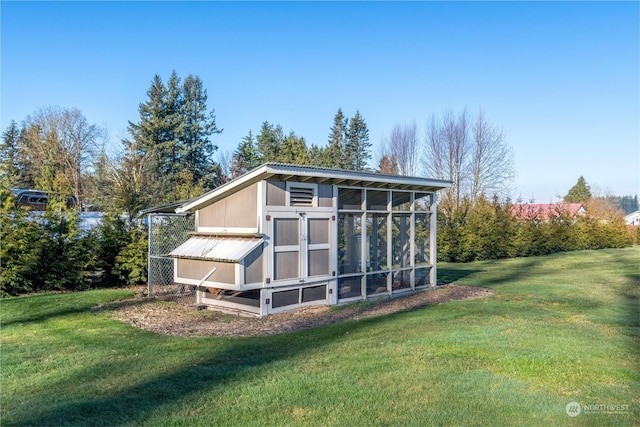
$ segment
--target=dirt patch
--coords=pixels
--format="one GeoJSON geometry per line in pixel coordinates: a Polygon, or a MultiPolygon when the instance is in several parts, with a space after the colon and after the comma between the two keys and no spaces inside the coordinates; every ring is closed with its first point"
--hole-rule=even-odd
{"type": "Polygon", "coordinates": [[[94,309],[112,311],[115,318],[139,328],[167,335],[182,336],[254,336],[269,335],[312,328],[344,321],[359,319],[411,310],[428,305],[440,304],[448,301],[481,298],[491,295],[495,292],[487,288],[452,285],[448,284],[429,291],[424,291],[400,297],[365,301],[338,307],[316,306],[304,308],[290,312],[272,315],[262,318],[252,318],[206,310],[197,311],[192,304],[152,300],[141,297],[100,306],[94,309]]]}

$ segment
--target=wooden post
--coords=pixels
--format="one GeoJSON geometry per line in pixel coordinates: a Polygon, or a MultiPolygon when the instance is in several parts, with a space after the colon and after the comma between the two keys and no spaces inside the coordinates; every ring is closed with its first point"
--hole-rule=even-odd
{"type": "Polygon", "coordinates": [[[430,276],[430,287],[435,288],[437,285],[437,193],[433,192],[431,195],[431,207],[430,205],[431,214],[429,219],[430,223],[430,236],[429,234],[430,242],[429,255],[431,267],[430,276]]]}

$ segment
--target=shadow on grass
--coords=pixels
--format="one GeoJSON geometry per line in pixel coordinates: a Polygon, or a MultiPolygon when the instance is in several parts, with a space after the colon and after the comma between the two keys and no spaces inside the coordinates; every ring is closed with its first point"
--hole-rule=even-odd
{"type": "MultiPolygon", "coordinates": [[[[360,329],[385,321],[385,316],[348,322],[327,327],[322,331],[296,333],[264,338],[250,338],[234,340],[230,343],[221,340],[212,344],[212,353],[201,358],[191,352],[183,367],[130,386],[110,395],[99,395],[69,402],[61,402],[53,407],[29,405],[28,413],[16,411],[10,424],[25,426],[48,425],[116,425],[145,423],[158,410],[178,402],[184,402],[204,391],[212,395],[229,384],[248,378],[255,380],[257,370],[275,362],[290,359],[306,352],[315,351],[333,342],[348,338],[360,329]]],[[[132,360],[116,362],[110,361],[84,369],[51,386],[50,390],[63,390],[72,384],[85,383],[96,377],[95,372],[107,372],[113,368],[122,375],[139,368],[132,360]]]]}
{"type": "MultiPolygon", "coordinates": [[[[45,322],[54,318],[83,313],[90,311],[94,312],[100,309],[100,307],[95,308],[95,302],[92,301],[78,304],[73,306],[66,304],[61,304],[58,300],[62,294],[54,294],[49,300],[48,296],[33,296],[42,299],[48,300],[49,304],[41,304],[30,306],[27,305],[27,310],[22,311],[16,315],[6,313],[9,309],[6,304],[21,303],[18,299],[3,302],[5,308],[0,316],[0,326],[5,327],[16,325],[45,322]],[[9,321],[4,319],[9,317],[9,321]]],[[[115,308],[130,305],[137,305],[145,302],[145,300],[139,299],[135,299],[115,301],[104,305],[106,307],[111,307],[115,308]]],[[[20,297],[24,299],[30,297],[20,297]]]]}
{"type": "Polygon", "coordinates": [[[438,267],[437,273],[438,285],[442,285],[456,282],[457,281],[472,274],[482,272],[482,270],[476,269],[470,269],[464,268],[464,264],[460,264],[460,267],[454,264],[449,263],[446,267],[438,267]]]}
{"type": "MultiPolygon", "coordinates": [[[[529,258],[523,258],[518,264],[509,266],[499,270],[490,266],[493,264],[505,262],[507,260],[491,260],[468,264],[462,263],[447,263],[446,265],[438,267],[438,280],[439,284],[450,283],[455,283],[467,277],[477,273],[487,273],[481,274],[479,280],[471,285],[492,287],[498,285],[515,283],[519,281],[528,279],[533,274],[542,275],[544,272],[535,268],[544,262],[544,257],[531,257],[529,258]],[[488,268],[479,268],[483,265],[490,265],[488,268]]],[[[469,283],[460,283],[467,285],[469,283]]]]}
{"type": "Polygon", "coordinates": [[[30,313],[21,313],[22,316],[16,317],[9,321],[6,321],[0,317],[0,327],[7,327],[13,325],[19,325],[23,324],[44,322],[53,318],[82,313],[87,311],[87,307],[65,307],[60,309],[49,310],[43,313],[42,312],[36,313],[28,312],[30,313]]]}

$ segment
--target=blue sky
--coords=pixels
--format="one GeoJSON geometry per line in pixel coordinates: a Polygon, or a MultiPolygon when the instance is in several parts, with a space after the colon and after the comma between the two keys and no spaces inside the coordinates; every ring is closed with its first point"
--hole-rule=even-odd
{"type": "Polygon", "coordinates": [[[181,76],[198,75],[203,81],[223,134],[214,138],[221,151],[231,153],[250,130],[256,133],[265,119],[306,138],[308,143],[325,144],[338,107],[351,117],[358,109],[366,120],[374,148],[388,135],[394,124],[415,121],[423,132],[432,115],[447,111],[476,113],[481,107],[492,122],[502,128],[515,153],[516,176],[512,196],[544,203],[558,200],[582,175],[596,192],[623,195],[640,193],[640,10],[639,2],[406,2],[241,2],[1,2],[1,122],[3,131],[12,119],[18,122],[41,107],[49,105],[80,109],[89,121],[108,128],[112,146],[126,135],[127,121],[138,121],[138,109],[156,73],[166,80],[173,69],[181,76]]]}

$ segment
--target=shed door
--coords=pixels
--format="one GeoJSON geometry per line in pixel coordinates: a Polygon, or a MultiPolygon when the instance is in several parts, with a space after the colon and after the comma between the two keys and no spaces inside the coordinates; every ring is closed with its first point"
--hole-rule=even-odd
{"type": "Polygon", "coordinates": [[[332,218],[330,214],[322,213],[278,213],[271,214],[271,234],[273,241],[272,274],[273,284],[277,286],[325,279],[332,276],[333,267],[331,254],[332,226],[332,218]]]}

